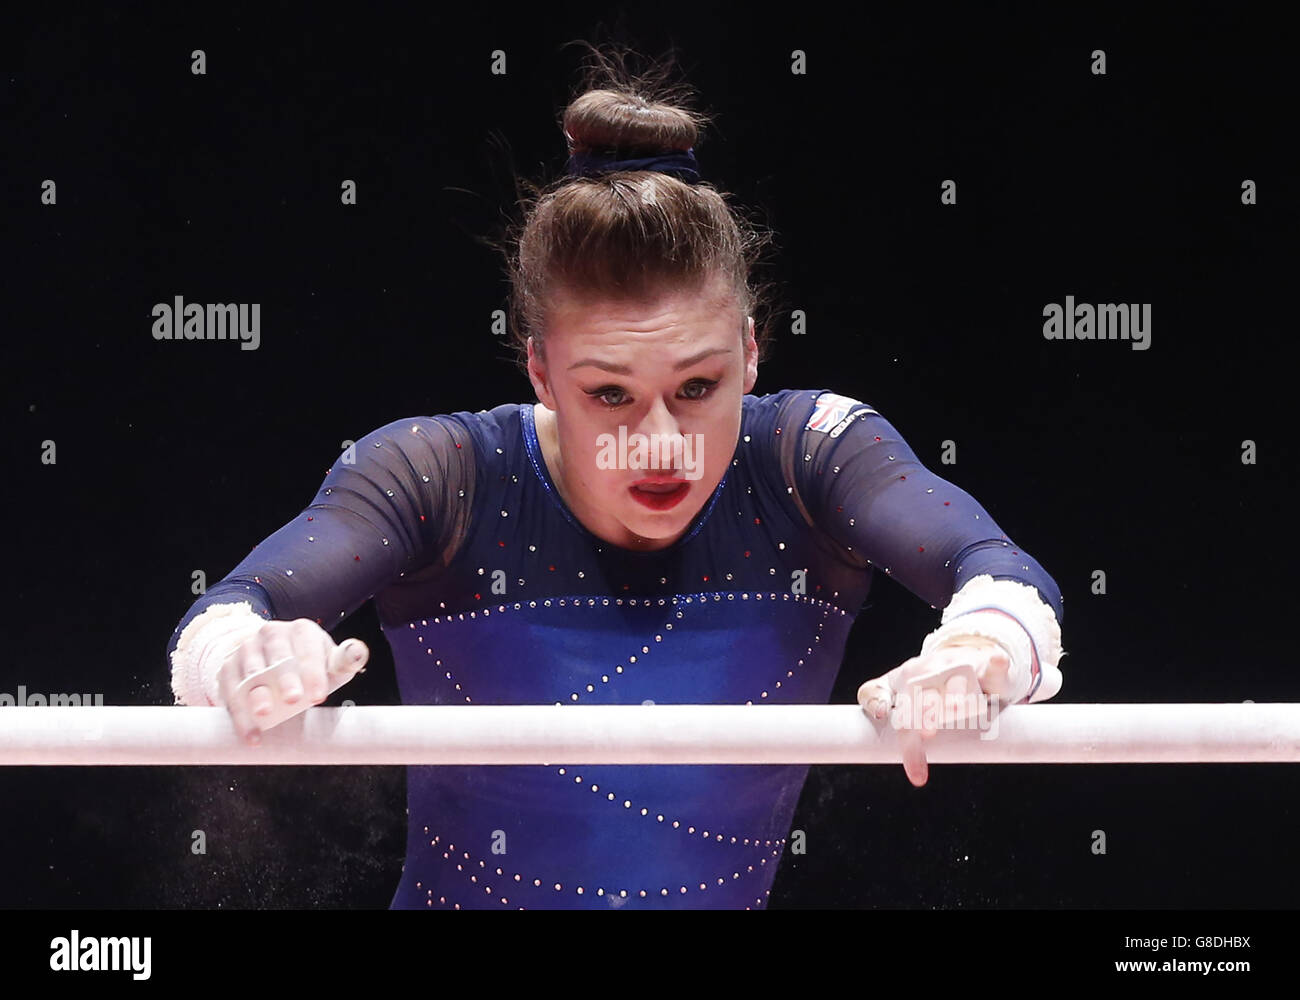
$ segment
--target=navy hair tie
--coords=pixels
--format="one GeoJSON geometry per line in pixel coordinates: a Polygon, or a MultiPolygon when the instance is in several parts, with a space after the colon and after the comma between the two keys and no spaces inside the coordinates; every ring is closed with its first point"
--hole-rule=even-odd
{"type": "Polygon", "coordinates": [[[621,160],[597,153],[576,153],[569,156],[566,171],[570,175],[590,177],[609,172],[621,170],[647,170],[661,172],[676,176],[687,183],[694,184],[701,179],[693,148],[683,151],[673,151],[660,155],[643,158],[621,160]]]}

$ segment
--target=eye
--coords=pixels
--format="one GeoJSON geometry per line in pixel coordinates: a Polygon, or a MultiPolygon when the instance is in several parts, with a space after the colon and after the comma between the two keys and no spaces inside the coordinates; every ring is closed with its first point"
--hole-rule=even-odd
{"type": "MultiPolygon", "coordinates": [[[[597,400],[608,410],[616,409],[626,405],[627,395],[622,388],[615,386],[607,386],[586,392],[591,397],[597,400]],[[617,397],[617,401],[611,402],[606,398],[612,396],[617,397]]],[[[682,391],[686,394],[682,397],[688,401],[699,402],[708,398],[720,380],[696,379],[687,383],[682,391]],[[694,393],[690,390],[699,390],[694,393]]]]}
{"type": "Polygon", "coordinates": [[[623,403],[619,402],[610,403],[605,397],[618,394],[626,395],[622,389],[617,387],[605,387],[588,393],[588,395],[592,397],[601,403],[608,409],[616,409],[623,403]]]}
{"type": "Polygon", "coordinates": [[[696,395],[688,395],[687,398],[693,401],[699,401],[708,397],[719,380],[696,379],[687,384],[687,388],[696,388],[702,390],[696,395]]]}

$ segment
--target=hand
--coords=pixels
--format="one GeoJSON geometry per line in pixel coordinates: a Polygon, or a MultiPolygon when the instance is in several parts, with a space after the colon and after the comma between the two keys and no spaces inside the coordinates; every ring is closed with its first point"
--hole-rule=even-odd
{"type": "Polygon", "coordinates": [[[301,618],[291,621],[267,621],[250,637],[227,656],[218,673],[220,692],[240,738],[252,744],[260,743],[260,733],[317,704],[363,669],[368,659],[368,647],[355,637],[337,645],[325,630],[309,619],[301,618]],[[244,685],[244,680],[266,673],[266,683],[244,685]]]}
{"type": "Polygon", "coordinates": [[[909,659],[884,675],[865,682],[858,690],[858,699],[869,718],[879,720],[891,713],[891,722],[898,734],[905,773],[914,787],[922,787],[928,779],[928,766],[923,745],[942,727],[953,727],[969,718],[987,718],[989,696],[1001,696],[1009,691],[1010,658],[1004,648],[989,638],[961,637],[932,648],[928,653],[909,659]]]}

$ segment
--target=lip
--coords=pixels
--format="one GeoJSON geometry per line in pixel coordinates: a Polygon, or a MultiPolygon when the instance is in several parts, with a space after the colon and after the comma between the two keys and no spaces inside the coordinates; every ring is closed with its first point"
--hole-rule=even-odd
{"type": "Polygon", "coordinates": [[[690,481],[669,477],[652,477],[641,480],[629,487],[629,494],[640,504],[652,510],[663,511],[671,509],[681,503],[690,491],[690,481]],[[643,485],[668,485],[675,484],[679,487],[674,491],[660,494],[646,492],[637,488],[643,485]]]}

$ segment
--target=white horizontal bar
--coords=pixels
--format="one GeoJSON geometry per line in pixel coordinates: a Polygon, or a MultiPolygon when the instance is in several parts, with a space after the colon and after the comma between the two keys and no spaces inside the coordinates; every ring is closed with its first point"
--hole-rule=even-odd
{"type": "MultiPolygon", "coordinates": [[[[896,733],[887,722],[873,722],[855,705],[447,706],[365,706],[311,709],[264,733],[260,747],[240,742],[225,708],[139,706],[123,707],[0,707],[0,765],[402,765],[459,764],[685,764],[901,763],[896,733]]],[[[1300,761],[1300,703],[1228,704],[1044,704],[1008,707],[984,720],[986,729],[943,730],[924,745],[930,763],[1135,763],[1300,761]]]]}

